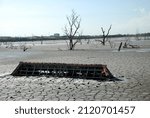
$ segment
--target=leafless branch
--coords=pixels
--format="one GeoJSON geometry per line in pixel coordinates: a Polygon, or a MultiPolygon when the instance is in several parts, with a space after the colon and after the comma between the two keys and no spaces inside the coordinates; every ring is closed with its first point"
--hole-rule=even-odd
{"type": "Polygon", "coordinates": [[[106,38],[108,36],[112,26],[111,24],[110,26],[107,33],[106,38]]]}

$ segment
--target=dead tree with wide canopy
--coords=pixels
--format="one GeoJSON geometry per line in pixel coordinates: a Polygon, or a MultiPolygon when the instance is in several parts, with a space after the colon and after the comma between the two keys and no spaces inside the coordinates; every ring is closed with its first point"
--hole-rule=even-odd
{"type": "Polygon", "coordinates": [[[106,45],[105,44],[108,40],[108,36],[110,32],[112,26],[111,24],[108,30],[106,35],[105,32],[103,28],[102,26],[101,28],[103,34],[102,37],[102,40],[98,40],[100,41],[102,45],[106,45]]]}
{"type": "Polygon", "coordinates": [[[74,39],[77,34],[79,34],[78,29],[79,31],[81,20],[80,16],[75,13],[73,9],[72,12],[72,14],[71,15],[66,17],[68,22],[68,25],[65,26],[65,30],[64,30],[66,35],[69,40],[69,45],[68,43],[69,50],[73,50],[75,46],[80,40],[78,37],[75,41],[74,39]]]}

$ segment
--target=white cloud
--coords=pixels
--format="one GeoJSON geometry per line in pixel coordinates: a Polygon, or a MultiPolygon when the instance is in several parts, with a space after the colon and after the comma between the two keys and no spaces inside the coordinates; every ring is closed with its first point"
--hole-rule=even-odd
{"type": "Polygon", "coordinates": [[[141,7],[142,8],[137,8],[133,9],[133,11],[139,14],[143,14],[146,13],[146,9],[141,7]]]}

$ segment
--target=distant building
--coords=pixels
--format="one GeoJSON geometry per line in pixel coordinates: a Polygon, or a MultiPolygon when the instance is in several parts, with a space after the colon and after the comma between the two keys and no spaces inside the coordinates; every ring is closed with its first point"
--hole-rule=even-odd
{"type": "Polygon", "coordinates": [[[59,37],[61,35],[59,33],[55,33],[54,36],[55,37],[59,37]]]}

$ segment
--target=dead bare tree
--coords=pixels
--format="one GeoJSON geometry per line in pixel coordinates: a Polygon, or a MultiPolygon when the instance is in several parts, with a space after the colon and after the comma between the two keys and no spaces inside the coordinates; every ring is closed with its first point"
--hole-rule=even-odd
{"type": "Polygon", "coordinates": [[[103,34],[102,39],[103,40],[98,40],[100,41],[102,45],[106,45],[105,44],[108,40],[108,36],[112,26],[111,24],[108,30],[106,35],[105,32],[103,28],[102,26],[101,28],[103,34]]]}
{"type": "Polygon", "coordinates": [[[75,45],[81,40],[77,39],[74,41],[73,41],[75,37],[79,32],[78,31],[80,27],[81,20],[80,16],[75,13],[73,9],[72,12],[72,14],[71,15],[66,17],[68,22],[68,25],[65,26],[65,30],[64,30],[66,35],[69,40],[69,45],[68,43],[69,50],[73,50],[75,46],[75,45]]]}

